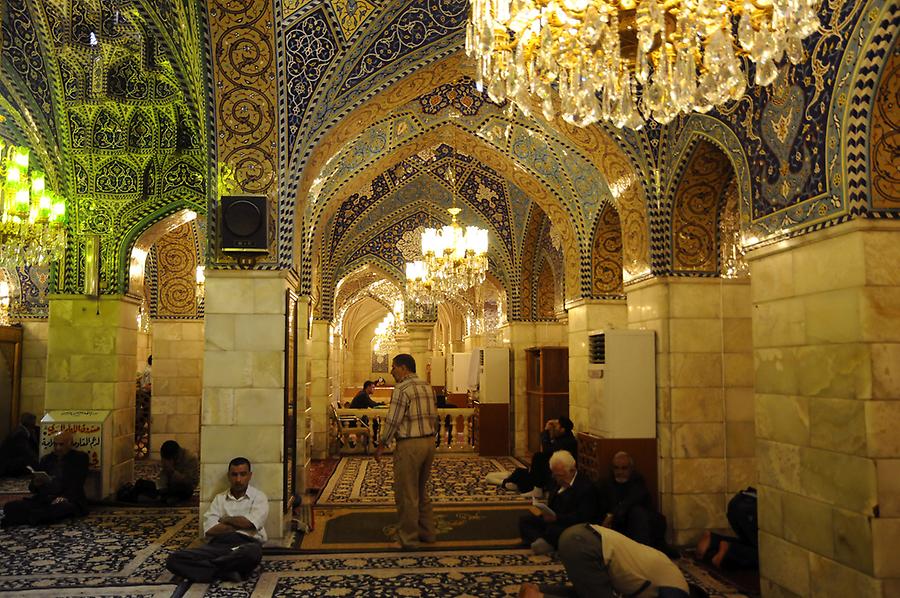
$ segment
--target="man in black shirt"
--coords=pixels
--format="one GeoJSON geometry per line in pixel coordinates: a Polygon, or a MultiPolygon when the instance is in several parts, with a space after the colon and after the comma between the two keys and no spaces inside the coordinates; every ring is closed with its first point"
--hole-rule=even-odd
{"type": "Polygon", "coordinates": [[[602,525],[615,530],[638,542],[650,546],[655,545],[651,525],[656,514],[652,506],[651,499],[644,479],[640,473],[635,470],[633,459],[627,452],[621,451],[614,455],[611,465],[611,476],[599,484],[601,514],[605,514],[602,525]]]}
{"type": "Polygon", "coordinates": [[[27,467],[36,467],[38,463],[38,431],[36,425],[36,415],[24,411],[20,417],[20,424],[14,428],[0,446],[0,476],[22,476],[28,473],[27,467]]]}
{"type": "Polygon", "coordinates": [[[350,408],[357,409],[363,409],[380,407],[384,405],[384,403],[374,401],[371,397],[374,393],[375,389],[375,382],[368,380],[366,380],[361,391],[358,392],[351,401],[350,408]]]}
{"type": "Polygon", "coordinates": [[[53,523],[68,517],[84,515],[87,511],[87,502],[83,487],[89,470],[89,457],[87,453],[73,449],[74,438],[72,432],[67,430],[59,433],[54,438],[54,451],[40,459],[37,469],[40,473],[35,476],[29,487],[34,496],[8,503],[5,507],[5,515],[0,524],[4,527],[26,524],[33,525],[53,523]]]}

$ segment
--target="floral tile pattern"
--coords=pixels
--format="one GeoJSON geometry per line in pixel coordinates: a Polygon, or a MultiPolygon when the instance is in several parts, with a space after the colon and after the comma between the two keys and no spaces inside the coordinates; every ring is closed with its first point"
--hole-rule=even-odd
{"type": "MultiPolygon", "coordinates": [[[[431,498],[434,503],[520,503],[524,501],[517,493],[504,490],[494,485],[485,482],[485,477],[488,473],[500,471],[511,471],[524,465],[516,459],[510,457],[450,456],[436,456],[432,470],[431,483],[431,498]]],[[[364,503],[368,506],[394,504],[393,487],[393,467],[391,458],[385,458],[378,462],[369,457],[344,457],[318,500],[317,505],[328,505],[354,503],[364,503]]]]}

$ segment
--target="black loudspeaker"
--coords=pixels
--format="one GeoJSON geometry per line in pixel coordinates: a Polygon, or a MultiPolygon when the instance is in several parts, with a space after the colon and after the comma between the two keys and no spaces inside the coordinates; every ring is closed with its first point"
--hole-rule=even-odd
{"type": "Polygon", "coordinates": [[[267,196],[255,195],[245,196],[223,196],[220,201],[221,213],[221,248],[222,252],[264,253],[268,251],[267,226],[267,196]]]}

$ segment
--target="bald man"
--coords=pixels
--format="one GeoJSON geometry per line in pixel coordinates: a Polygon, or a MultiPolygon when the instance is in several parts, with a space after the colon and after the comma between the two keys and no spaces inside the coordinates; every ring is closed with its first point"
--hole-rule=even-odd
{"type": "Polygon", "coordinates": [[[84,483],[88,474],[89,458],[87,453],[73,449],[74,439],[72,431],[66,430],[55,435],[53,439],[54,448],[52,452],[41,459],[36,470],[47,474],[36,474],[29,485],[32,496],[5,505],[3,518],[0,524],[4,528],[16,525],[37,525],[53,523],[69,517],[84,515],[87,511],[87,503],[84,491],[84,483]]]}

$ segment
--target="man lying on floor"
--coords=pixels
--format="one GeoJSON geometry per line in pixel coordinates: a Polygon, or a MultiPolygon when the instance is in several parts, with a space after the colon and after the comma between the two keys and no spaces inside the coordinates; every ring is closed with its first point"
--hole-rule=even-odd
{"type": "Polygon", "coordinates": [[[29,497],[11,502],[5,505],[3,518],[0,524],[4,528],[16,525],[35,525],[55,523],[66,518],[87,514],[87,502],[84,490],[84,484],[89,470],[89,457],[87,453],[73,449],[74,438],[72,431],[66,430],[55,435],[53,439],[54,448],[52,453],[44,456],[39,462],[29,488],[33,495],[29,497]]]}
{"type": "Polygon", "coordinates": [[[268,514],[268,499],[264,493],[249,485],[252,478],[251,465],[248,459],[238,456],[229,463],[228,474],[230,489],[217,495],[204,516],[203,527],[207,543],[201,547],[176,551],[169,556],[166,565],[167,569],[177,575],[196,582],[209,583],[216,579],[239,581],[248,577],[262,560],[262,545],[267,539],[265,525],[268,514]]]}
{"type": "Polygon", "coordinates": [[[613,590],[619,595],[637,598],[689,598],[689,587],[679,568],[662,552],[634,541],[615,531],[598,525],[578,524],[567,529],[560,537],[558,555],[564,566],[572,586],[538,586],[530,583],[522,584],[519,593],[519,598],[613,598],[613,590]]]}

